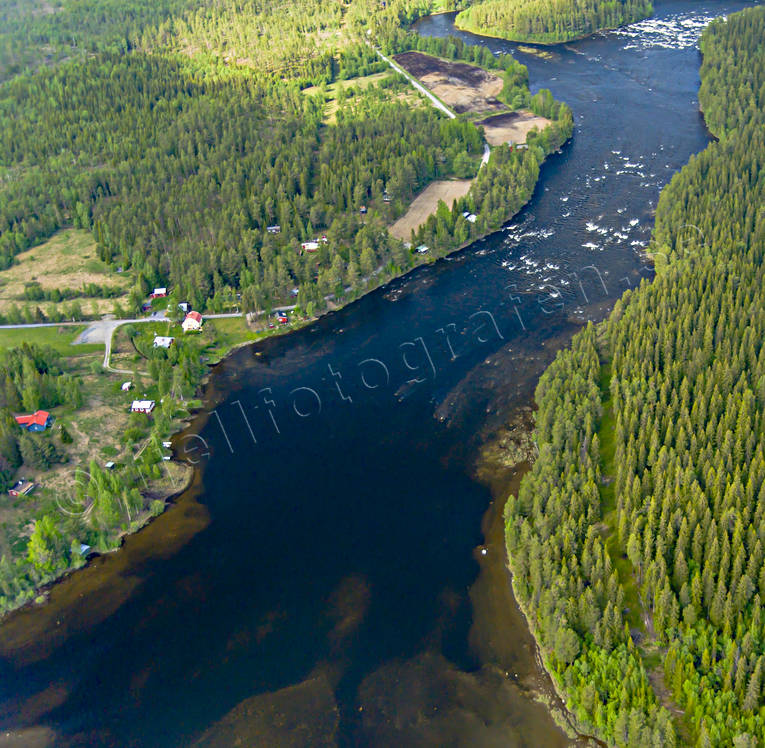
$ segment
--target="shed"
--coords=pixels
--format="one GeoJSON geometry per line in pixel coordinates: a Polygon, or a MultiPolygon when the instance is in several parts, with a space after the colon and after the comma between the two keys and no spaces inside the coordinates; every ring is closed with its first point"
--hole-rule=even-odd
{"type": "Polygon", "coordinates": [[[133,386],[132,381],[127,381],[121,384],[121,390],[126,392],[127,391],[131,390],[133,386]]]}
{"type": "Polygon", "coordinates": [[[136,412],[150,414],[153,410],[155,406],[155,401],[151,400],[133,400],[131,407],[131,412],[136,412]]]}
{"type": "Polygon", "coordinates": [[[166,349],[170,347],[174,341],[174,337],[162,336],[155,336],[153,343],[153,348],[164,348],[166,349]]]}
{"type": "Polygon", "coordinates": [[[22,478],[8,490],[9,496],[16,497],[30,494],[36,486],[36,484],[30,481],[28,481],[22,478]]]}

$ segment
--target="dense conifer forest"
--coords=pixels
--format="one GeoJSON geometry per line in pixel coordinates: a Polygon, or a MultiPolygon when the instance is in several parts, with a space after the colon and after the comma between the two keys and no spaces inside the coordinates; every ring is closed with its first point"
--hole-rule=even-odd
{"type": "MultiPolygon", "coordinates": [[[[115,283],[85,283],[81,292],[94,299],[130,292],[114,306],[120,316],[136,316],[153,287],[170,287],[160,306],[183,299],[200,311],[267,310],[277,304],[297,304],[306,319],[425,260],[386,229],[407,208],[415,194],[437,177],[476,176],[485,145],[470,115],[450,119],[416,95],[408,82],[379,58],[373,44],[390,53],[417,48],[442,57],[477,63],[504,78],[501,100],[509,107],[528,107],[553,121],[543,133],[532,133],[526,151],[497,148],[467,196],[453,211],[443,206],[422,234],[432,245],[427,259],[445,254],[466,241],[499,226],[530,198],[544,157],[572,134],[572,113],[545,91],[530,95],[527,69],[512,58],[452,39],[423,39],[400,26],[433,7],[425,2],[355,0],[346,5],[293,0],[286,3],[174,0],[163,3],[65,0],[58,2],[0,0],[0,270],[12,268],[21,252],[33,249],[63,229],[86,230],[95,239],[94,260],[115,283]],[[475,223],[464,220],[463,207],[479,215],[475,223]]],[[[42,485],[33,498],[5,496],[0,504],[0,614],[35,596],[39,586],[84,563],[81,545],[105,552],[163,508],[168,488],[162,444],[184,416],[210,361],[225,347],[210,320],[198,336],[185,337],[170,322],[158,324],[178,337],[168,349],[153,346],[154,325],[125,326],[135,365],[126,393],[104,373],[101,360],[83,363],[42,345],[25,345],[0,354],[0,487],[5,493],[22,475],[42,485]],[[116,419],[102,449],[89,453],[89,437],[79,429],[97,411],[116,419]],[[17,424],[14,414],[53,409],[53,424],[40,433],[28,433],[17,424]],[[131,385],[157,404],[150,416],[130,410],[131,385]]],[[[78,289],[45,286],[32,278],[1,322],[80,320],[78,289]]]]}
{"type": "Polygon", "coordinates": [[[678,173],[660,196],[652,247],[658,273],[654,281],[624,295],[605,324],[583,330],[543,375],[537,390],[539,458],[506,508],[506,531],[515,589],[543,650],[545,661],[581,728],[617,745],[756,746],[765,743],[765,565],[763,555],[765,540],[765,308],[763,264],[765,249],[765,116],[765,8],[759,7],[713,22],[702,37],[701,104],[711,131],[719,138],[678,173]],[[670,719],[672,708],[684,716],[670,719]]]}
{"type": "Polygon", "coordinates": [[[601,29],[610,29],[648,17],[652,12],[651,0],[615,0],[608,2],[593,0],[481,0],[457,14],[456,27],[480,34],[486,34],[518,41],[534,41],[542,43],[554,43],[567,41],[589,35],[601,29]]]}
{"type": "MultiPolygon", "coordinates": [[[[134,314],[152,286],[171,285],[197,309],[219,309],[236,297],[247,312],[297,300],[303,309],[320,312],[328,298],[342,299],[408,268],[416,259],[385,228],[405,210],[414,195],[436,177],[475,175],[483,145],[479,130],[465,117],[450,121],[430,106],[411,106],[404,80],[390,75],[376,85],[341,92],[333,122],[325,122],[328,84],[390,70],[363,39],[370,38],[389,51],[425,46],[435,54],[478,62],[505,74],[505,100],[515,106],[548,106],[549,101],[529,96],[526,69],[511,58],[447,39],[418,42],[419,36],[401,31],[400,22],[427,9],[396,2],[385,8],[360,0],[347,6],[294,0],[277,13],[270,3],[249,2],[141,4],[82,3],[66,0],[52,12],[22,12],[6,0],[2,10],[10,25],[1,33],[5,82],[0,89],[0,269],[10,267],[16,255],[69,225],[91,230],[101,259],[114,269],[130,270],[136,279],[125,314],[134,314]],[[46,56],[32,62],[15,49],[20,39],[46,56]],[[301,251],[301,243],[325,237],[317,254],[301,251]],[[310,85],[319,90],[315,96],[302,93],[310,85]]],[[[450,238],[441,237],[434,254],[497,226],[529,199],[540,161],[572,133],[569,109],[555,105],[555,132],[540,138],[519,174],[520,159],[497,156],[492,168],[504,173],[512,200],[482,188],[474,191],[469,208],[482,217],[478,226],[449,226],[450,238]]]]}

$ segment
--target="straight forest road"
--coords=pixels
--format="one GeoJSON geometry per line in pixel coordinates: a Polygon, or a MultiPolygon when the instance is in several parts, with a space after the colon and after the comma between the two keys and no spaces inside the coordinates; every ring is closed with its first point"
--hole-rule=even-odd
{"type": "MultiPolygon", "coordinates": [[[[411,75],[391,59],[382,53],[379,49],[374,49],[379,57],[386,62],[397,72],[405,77],[413,87],[428,98],[435,107],[452,119],[456,119],[456,114],[451,110],[424,86],[420,83],[411,75]]],[[[489,162],[491,151],[489,144],[485,140],[483,153],[479,169],[489,162]]]]}
{"type": "Polygon", "coordinates": [[[378,56],[387,63],[397,72],[405,77],[410,82],[412,86],[428,98],[436,108],[446,114],[450,119],[456,119],[456,114],[447,107],[433,94],[400,66],[391,59],[385,55],[378,49],[376,49],[378,56]]]}

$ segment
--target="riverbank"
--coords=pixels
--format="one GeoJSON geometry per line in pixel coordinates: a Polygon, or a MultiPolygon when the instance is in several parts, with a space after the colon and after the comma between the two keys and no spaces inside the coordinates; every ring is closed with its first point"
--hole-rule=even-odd
{"type": "MultiPolygon", "coordinates": [[[[161,404],[150,418],[134,413],[127,417],[112,407],[129,446],[147,440],[137,454],[124,446],[105,452],[102,444],[89,444],[90,471],[87,480],[93,482],[92,473],[105,471],[99,464],[102,459],[107,477],[96,477],[96,482],[113,483],[120,496],[107,496],[102,500],[123,503],[110,510],[110,522],[115,525],[109,537],[98,536],[98,551],[111,550],[122,545],[124,536],[144,526],[151,518],[144,509],[135,517],[122,496],[126,491],[140,491],[153,516],[165,508],[165,497],[148,496],[138,485],[146,468],[152,474],[174,472],[177,461],[168,464],[169,455],[163,453],[160,445],[172,437],[190,419],[189,404],[195,402],[196,392],[205,381],[209,366],[200,369],[199,357],[204,354],[210,364],[220,361],[246,341],[236,340],[222,346],[216,336],[214,323],[223,325],[224,321],[210,320],[203,329],[201,338],[185,336],[169,319],[137,326],[128,335],[127,355],[120,359],[118,344],[114,368],[105,360],[108,369],[103,376],[112,378],[98,383],[105,396],[110,384],[114,392],[110,398],[130,410],[130,387],[140,390],[144,399],[161,404]],[[164,352],[150,343],[155,335],[167,336],[177,342],[164,352]],[[114,471],[119,454],[133,466],[126,472],[114,471]],[[120,380],[129,374],[135,381],[125,390],[119,391],[120,380]],[[141,374],[136,369],[136,353],[144,358],[141,374]],[[135,462],[147,445],[151,445],[139,465],[135,462]],[[119,517],[127,507],[127,524],[122,524],[119,517]],[[180,362],[186,362],[180,374],[180,362]]],[[[335,311],[420,266],[456,252],[490,234],[512,218],[532,198],[542,164],[548,155],[570,137],[573,126],[569,111],[562,105],[553,103],[561,121],[552,123],[540,133],[532,133],[528,149],[521,151],[498,147],[491,155],[465,197],[458,200],[446,221],[440,217],[436,234],[427,237],[428,252],[409,252],[410,265],[402,269],[387,266],[368,276],[364,288],[326,306],[335,311]],[[486,187],[495,188],[503,183],[514,202],[498,204],[486,187]],[[519,184],[518,172],[524,176],[519,184]]],[[[69,572],[82,564],[81,558],[68,552],[61,541],[54,557],[56,574],[69,572]]],[[[81,491],[77,498],[69,499],[76,507],[67,522],[73,524],[78,516],[86,521],[96,500],[81,491]]],[[[268,329],[268,318],[264,318],[261,333],[266,336],[298,329],[323,315],[294,315],[296,323],[283,327],[268,329]]],[[[4,603],[7,612],[39,596],[39,585],[33,585],[4,603]]],[[[416,228],[421,237],[436,229],[435,216],[416,228]]],[[[62,504],[51,483],[49,491],[54,502],[46,515],[56,519],[53,508],[62,504]]],[[[110,330],[106,345],[109,354],[113,332],[120,339],[120,330],[110,330]]],[[[56,538],[66,537],[65,530],[56,530],[56,538]]],[[[77,435],[85,435],[90,429],[76,429],[77,435]]],[[[45,585],[51,581],[50,574],[44,574],[45,585]]],[[[81,534],[90,529],[85,521],[81,534]]],[[[96,537],[84,544],[94,546],[96,537]]],[[[96,374],[87,374],[95,382],[96,374]]]]}
{"type": "Polygon", "coordinates": [[[457,29],[486,37],[516,42],[549,46],[580,41],[600,32],[610,31],[650,17],[654,10],[650,2],[623,2],[618,9],[608,8],[605,2],[601,8],[597,2],[587,9],[587,15],[572,3],[570,8],[561,4],[555,8],[558,15],[554,15],[549,5],[540,10],[533,3],[525,5],[518,3],[506,2],[500,6],[495,0],[485,0],[456,13],[454,22],[457,29]],[[578,32],[572,30],[560,31],[576,23],[580,27],[591,25],[591,29],[578,32]],[[536,27],[535,32],[517,33],[511,29],[521,27],[536,27]],[[498,34],[491,31],[505,22],[508,26],[504,33],[498,34]],[[624,15],[607,16],[609,12],[624,15]],[[477,15],[480,20],[474,20],[477,15]]]}

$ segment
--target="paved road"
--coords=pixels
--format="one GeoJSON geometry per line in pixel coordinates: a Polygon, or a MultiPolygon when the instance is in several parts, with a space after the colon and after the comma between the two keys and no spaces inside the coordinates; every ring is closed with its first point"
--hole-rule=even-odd
{"type": "MultiPolygon", "coordinates": [[[[104,342],[105,350],[103,362],[103,368],[111,372],[131,374],[131,371],[111,367],[110,362],[113,334],[118,327],[125,324],[169,321],[163,310],[147,318],[120,320],[100,320],[93,323],[77,337],[76,343],[93,343],[104,342]]],[[[243,313],[206,314],[203,319],[213,319],[243,317],[243,313]]]]}

